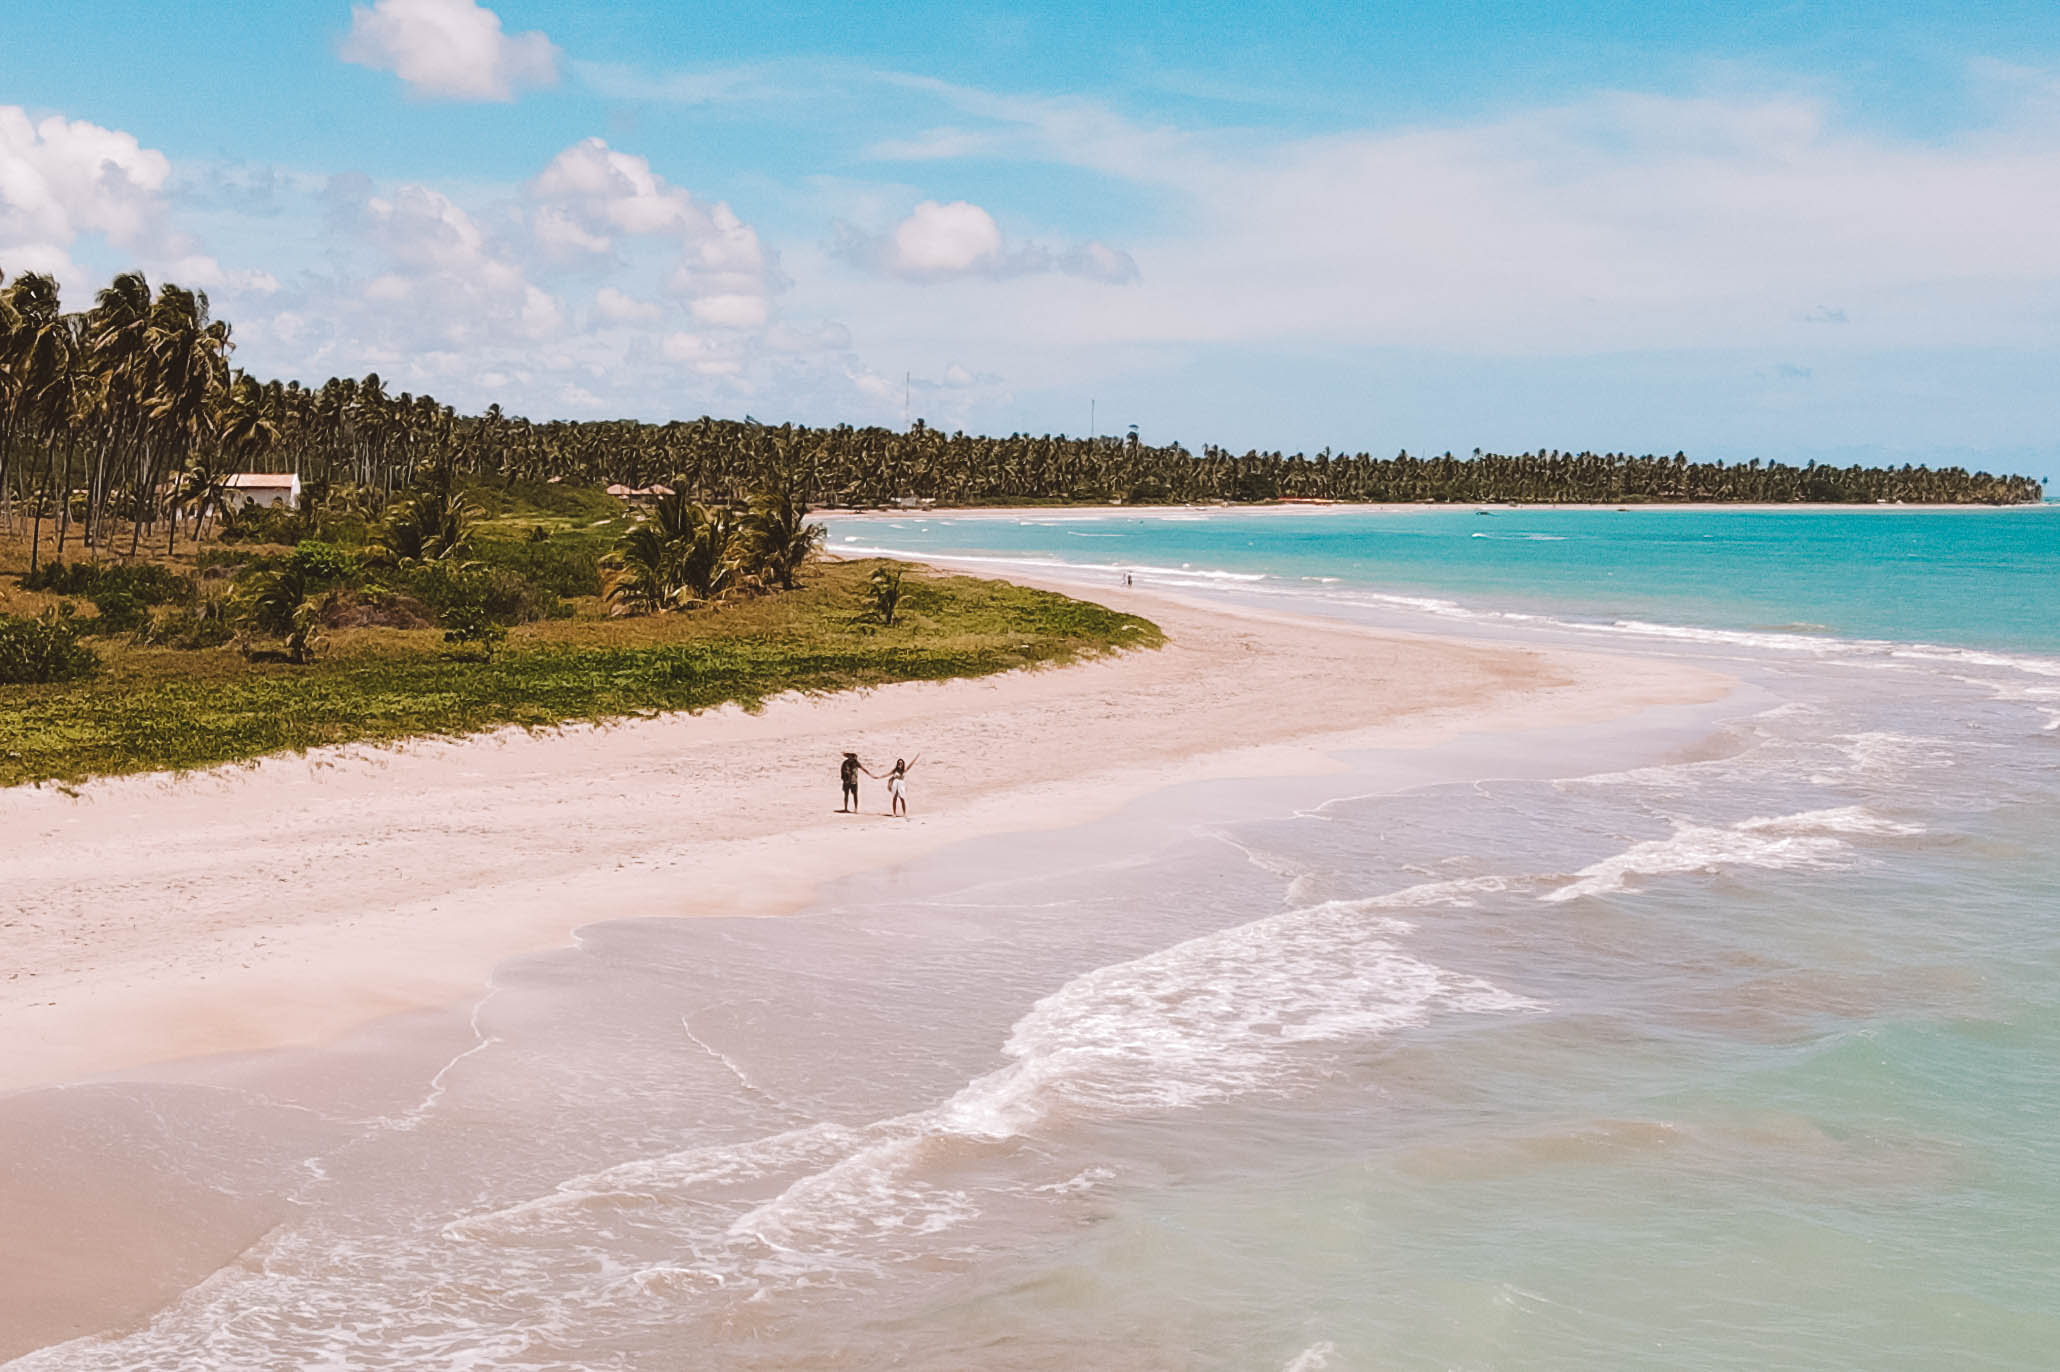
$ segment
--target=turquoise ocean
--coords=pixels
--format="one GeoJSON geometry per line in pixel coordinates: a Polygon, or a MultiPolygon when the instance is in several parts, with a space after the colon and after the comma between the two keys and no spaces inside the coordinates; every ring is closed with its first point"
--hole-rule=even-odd
{"type": "Polygon", "coordinates": [[[2060,507],[1978,511],[1542,510],[1083,512],[831,520],[833,549],[894,551],[1108,587],[1124,579],[1238,606],[1477,639],[1679,658],[1737,678],[1726,700],[1614,722],[1349,756],[1336,775],[1182,786],[1082,829],[985,840],[911,868],[844,883],[803,916],[777,920],[594,920],[575,947],[510,963],[417,1091],[301,1131],[249,1128],[227,1161],[221,1085],[101,1084],[104,1131],[145,1134],[166,1165],[285,1196],[244,1254],[128,1330],[31,1354],[20,1367],[1216,1369],[2051,1369],[2060,1349],[2060,507]]]}

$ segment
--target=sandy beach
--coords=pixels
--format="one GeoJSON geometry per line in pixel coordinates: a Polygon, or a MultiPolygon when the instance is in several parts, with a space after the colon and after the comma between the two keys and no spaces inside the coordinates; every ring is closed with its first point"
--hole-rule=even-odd
{"type": "Polygon", "coordinates": [[[1321,771],[1336,748],[1429,744],[1462,732],[1597,720],[1652,705],[1714,698],[1723,677],[1629,658],[1511,650],[1294,620],[1251,618],[1154,593],[1095,592],[1109,603],[1154,617],[1170,635],[1169,647],[1061,670],[772,703],[756,716],[737,711],[282,758],[191,776],[148,776],[0,793],[0,921],[6,950],[0,977],[0,1092],[56,1084],[167,1060],[321,1042],[386,1014],[454,1004],[477,992],[500,960],[564,942],[581,922],[639,914],[778,913],[802,906],[826,879],[902,862],[970,837],[1077,823],[1180,780],[1321,771]],[[885,787],[867,781],[863,817],[836,814],[836,758],[848,746],[879,770],[920,753],[909,821],[885,818],[885,787]]]}

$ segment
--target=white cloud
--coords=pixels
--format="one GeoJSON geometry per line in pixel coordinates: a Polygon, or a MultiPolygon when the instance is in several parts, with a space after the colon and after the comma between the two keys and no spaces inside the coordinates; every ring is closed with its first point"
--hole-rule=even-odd
{"type": "Polygon", "coordinates": [[[963,200],[946,204],[925,200],[887,236],[886,267],[909,276],[945,276],[995,268],[1001,260],[1002,238],[998,225],[986,210],[963,200]]]}
{"type": "Polygon", "coordinates": [[[767,323],[768,307],[764,296],[738,293],[703,296],[690,302],[690,311],[697,320],[705,324],[718,327],[746,329],[762,328],[767,323]]]}
{"type": "Polygon", "coordinates": [[[840,225],[836,255],[869,270],[914,281],[936,281],[979,276],[996,278],[1054,271],[1112,284],[1128,283],[1139,275],[1131,255],[1094,240],[1057,251],[1033,242],[1009,247],[997,222],[987,210],[969,202],[924,201],[884,235],[867,235],[848,225],[840,225]]]}
{"type": "Polygon", "coordinates": [[[663,312],[657,304],[637,299],[613,287],[605,286],[596,291],[595,302],[596,311],[602,318],[618,323],[658,321],[663,312]]]}
{"type": "Polygon", "coordinates": [[[396,389],[424,390],[466,408],[497,402],[516,412],[682,416],[737,412],[772,392],[797,405],[801,396],[832,388],[840,399],[823,405],[818,418],[847,413],[848,331],[827,321],[778,322],[772,304],[783,282],[757,231],[725,204],[699,198],[656,173],[645,159],[590,138],[565,149],[528,182],[467,200],[427,185],[385,186],[358,175],[333,177],[322,196],[333,241],[324,272],[303,273],[269,310],[239,315],[239,335],[252,366],[306,379],[376,370],[396,389]]]}
{"type": "Polygon", "coordinates": [[[607,250],[610,232],[635,235],[694,234],[707,228],[708,216],[685,189],[667,185],[645,158],[611,149],[604,140],[592,136],[561,151],[529,185],[529,195],[548,210],[580,226],[607,250]]]}
{"type": "Polygon", "coordinates": [[[120,251],[124,265],[140,265],[153,275],[198,288],[268,294],[280,289],[275,276],[260,269],[226,269],[189,236],[172,229],[167,214],[167,190],[172,168],[168,158],[127,133],[53,115],[34,122],[20,106],[0,106],[0,268],[13,275],[34,270],[54,275],[67,295],[85,294],[104,283],[73,258],[83,239],[89,247],[97,241],[120,251]]]}
{"type": "Polygon", "coordinates": [[[359,319],[359,326],[391,347],[457,348],[510,335],[533,341],[550,337],[564,325],[563,313],[554,297],[531,281],[504,246],[492,240],[472,216],[442,192],[410,183],[385,194],[369,194],[356,206],[348,225],[380,254],[387,269],[365,286],[362,298],[379,307],[373,317],[359,319]]]}
{"type": "Polygon", "coordinates": [[[371,7],[353,5],[351,30],[342,43],[341,55],[345,61],[394,73],[417,94],[460,100],[509,102],[521,87],[552,85],[557,79],[558,50],[541,31],[507,35],[497,14],[471,0],[377,0],[371,7]]]}
{"type": "Polygon", "coordinates": [[[666,280],[667,291],[680,298],[697,322],[724,328],[764,328],[771,314],[770,299],[780,284],[759,234],[723,202],[702,203],[685,188],[670,184],[644,157],[613,149],[601,138],[588,138],[563,150],[527,187],[533,232],[546,251],[559,257],[597,257],[617,253],[623,238],[674,243],[678,254],[666,280]]]}
{"type": "MultiPolygon", "coordinates": [[[[878,156],[948,158],[966,151],[1080,167],[1123,182],[1176,228],[1134,245],[1152,275],[1121,295],[1041,283],[988,292],[977,312],[956,289],[914,295],[850,280],[837,283],[827,307],[895,343],[983,350],[1010,373],[1064,385],[1109,362],[1080,346],[1335,344],[1440,349],[1495,356],[1573,356],[1632,350],[1788,346],[1805,318],[1854,320],[1847,329],[1811,329],[1815,344],[1834,347],[2051,345],[2060,299],[2060,119],[2060,102],[2021,99],[1988,127],[1939,144],[1843,128],[1835,110],[1814,98],[1602,94],[1490,121],[1284,139],[1139,125],[1088,102],[993,95],[920,78],[898,78],[980,121],[966,132],[874,148],[878,156]]],[[[890,233],[867,238],[847,231],[831,250],[880,274],[914,277],[890,233]]],[[[1080,276],[1129,280],[1135,269],[1100,243],[1050,254],[1080,276]]],[[[1009,277],[1024,250],[1007,246],[966,271],[918,278],[1009,277]]]]}
{"type": "Polygon", "coordinates": [[[18,106],[0,106],[0,242],[11,245],[38,241],[64,247],[84,232],[100,233],[124,248],[138,245],[157,228],[158,196],[170,173],[170,161],[160,152],[142,147],[132,135],[53,115],[36,123],[18,106]]]}
{"type": "Polygon", "coordinates": [[[193,253],[164,264],[163,271],[165,277],[182,285],[213,291],[224,289],[260,295],[277,294],[281,289],[281,284],[273,274],[261,269],[226,269],[212,255],[193,253]]]}

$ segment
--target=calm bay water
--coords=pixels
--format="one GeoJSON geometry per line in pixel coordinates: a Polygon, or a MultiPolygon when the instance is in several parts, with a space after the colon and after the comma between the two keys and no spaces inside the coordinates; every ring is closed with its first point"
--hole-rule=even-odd
{"type": "Polygon", "coordinates": [[[783,1368],[2049,1368],[2060,1341],[2060,910],[2060,511],[1600,512],[1045,517],[841,523],[833,544],[1061,563],[1089,585],[1121,575],[1250,604],[1416,629],[1678,656],[1737,674],[1745,687],[1717,707],[1352,760],[1344,776],[1181,788],[1087,830],[983,842],[919,867],[846,884],[798,919],[597,922],[574,949],[508,965],[433,1079],[384,1103],[294,1110],[306,1064],[254,1067],[243,1081],[80,1087],[170,1175],[214,1175],[226,1202],[274,1215],[243,1255],[125,1334],[31,1354],[21,1367],[783,1368]],[[229,1167],[218,1127],[224,1096],[296,1127],[248,1128],[229,1167]]]}
{"type": "Polygon", "coordinates": [[[1568,509],[1423,508],[1389,512],[1200,512],[1167,516],[1106,513],[870,521],[837,523],[836,543],[1123,567],[1163,581],[1266,576],[1277,590],[1335,583],[1427,594],[1482,608],[1747,630],[1812,631],[1846,637],[2060,652],[2060,504],[2002,509],[1568,509]]]}

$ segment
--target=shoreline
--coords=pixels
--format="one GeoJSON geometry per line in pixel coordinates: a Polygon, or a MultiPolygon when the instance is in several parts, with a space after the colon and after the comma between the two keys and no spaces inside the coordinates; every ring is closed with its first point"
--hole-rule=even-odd
{"type": "MultiPolygon", "coordinates": [[[[1330,753],[1354,748],[1426,746],[1465,734],[1601,721],[1657,705],[1706,703],[1728,694],[1732,680],[1700,669],[1628,656],[1510,648],[1239,611],[1156,592],[1095,590],[1088,597],[1159,620],[1168,646],[1060,669],[773,700],[756,716],[733,708],[614,724],[336,749],[193,774],[107,778],[65,792],[16,788],[0,793],[0,822],[27,840],[0,862],[0,884],[20,905],[5,918],[14,965],[0,981],[0,1033],[16,1050],[0,1068],[0,1096],[186,1059],[318,1045],[395,1014],[448,1008],[480,993],[501,961],[568,942],[582,924],[634,915],[779,914],[803,908],[828,881],[910,861],[965,839],[1077,825],[1165,787],[1210,778],[1313,775],[1338,767],[1330,753]],[[893,755],[927,754],[912,778],[913,819],[835,814],[834,761],[848,745],[882,771],[893,755]]],[[[866,808],[879,809],[885,795],[869,781],[866,808]]]]}
{"type": "Polygon", "coordinates": [[[2060,509],[2060,498],[2004,504],[1960,503],[1720,502],[1564,502],[1516,504],[1500,502],[1356,502],[1340,501],[1276,502],[1244,504],[1218,503],[1172,505],[1086,504],[1011,506],[941,506],[909,509],[824,507],[810,511],[814,516],[844,520],[893,520],[913,518],[1012,518],[1117,514],[1138,517],[1193,517],[1213,514],[1272,515],[1343,513],[1399,514],[1475,510],[1511,513],[1562,511],[1633,513],[1644,511],[1676,513],[1721,510],[1752,512],[1969,512],[2060,509]]]}

